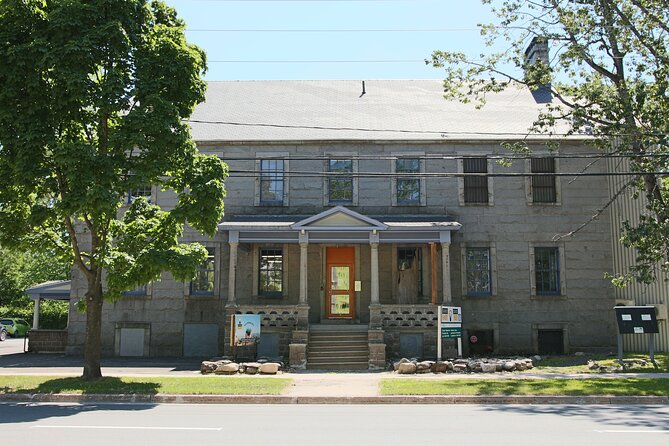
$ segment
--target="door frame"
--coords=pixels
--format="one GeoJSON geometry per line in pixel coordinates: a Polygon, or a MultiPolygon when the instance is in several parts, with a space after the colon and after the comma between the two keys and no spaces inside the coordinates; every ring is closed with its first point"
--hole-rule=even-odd
{"type": "Polygon", "coordinates": [[[336,319],[355,320],[356,316],[356,309],[357,303],[355,287],[355,280],[356,276],[355,267],[356,267],[355,260],[356,254],[355,247],[351,246],[331,246],[325,248],[325,269],[324,273],[325,283],[325,310],[324,315],[326,319],[332,320],[336,319]],[[332,291],[330,288],[331,284],[330,279],[330,268],[334,266],[348,266],[350,272],[348,293],[349,297],[349,315],[337,315],[331,313],[331,299],[332,291]],[[330,254],[330,250],[350,251],[347,256],[336,256],[330,254]]]}

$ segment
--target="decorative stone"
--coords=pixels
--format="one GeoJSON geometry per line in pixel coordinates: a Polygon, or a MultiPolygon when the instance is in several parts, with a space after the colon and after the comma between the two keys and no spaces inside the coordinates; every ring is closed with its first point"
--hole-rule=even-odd
{"type": "Polygon", "coordinates": [[[496,364],[494,363],[482,363],[480,364],[481,368],[481,371],[484,373],[494,373],[496,370],[496,364]]]}
{"type": "Polygon", "coordinates": [[[400,374],[412,374],[416,373],[417,368],[416,364],[415,364],[411,362],[403,362],[398,365],[397,372],[400,374]]]}
{"type": "Polygon", "coordinates": [[[222,364],[218,366],[214,373],[219,374],[225,375],[229,375],[236,374],[239,370],[240,367],[239,364],[230,362],[231,363],[228,363],[222,364]]]}
{"type": "Polygon", "coordinates": [[[253,363],[248,363],[244,364],[245,368],[244,369],[244,373],[249,375],[253,375],[257,374],[261,365],[260,363],[255,362],[253,363]]]}
{"type": "Polygon", "coordinates": [[[453,363],[449,361],[438,361],[440,362],[436,362],[432,365],[431,370],[434,373],[444,373],[448,371],[453,369],[453,363]]]}
{"type": "Polygon", "coordinates": [[[526,359],[525,362],[526,368],[529,369],[533,369],[534,367],[534,365],[531,359],[526,359]]]}
{"type": "Polygon", "coordinates": [[[208,374],[213,373],[217,369],[218,365],[216,362],[208,361],[203,361],[201,364],[201,369],[200,369],[202,374],[208,374]]]}
{"type": "Polygon", "coordinates": [[[277,374],[279,370],[280,366],[278,363],[271,362],[260,364],[259,371],[262,374],[277,374]]]}
{"type": "Polygon", "coordinates": [[[541,361],[542,359],[543,358],[539,355],[535,355],[531,358],[534,364],[535,363],[536,363],[541,361]]]}
{"type": "Polygon", "coordinates": [[[516,370],[516,363],[513,361],[505,361],[503,364],[503,370],[506,371],[512,371],[516,370]]]}
{"type": "Polygon", "coordinates": [[[433,361],[421,361],[423,362],[418,362],[416,365],[416,373],[429,373],[431,370],[431,368],[434,363],[433,361]]]}
{"type": "Polygon", "coordinates": [[[468,364],[469,369],[474,372],[481,372],[482,370],[482,362],[480,361],[473,361],[468,364]]]}
{"type": "Polygon", "coordinates": [[[495,363],[495,371],[497,372],[499,372],[503,371],[503,362],[499,362],[499,361],[495,363]]]}
{"type": "Polygon", "coordinates": [[[589,370],[599,370],[601,367],[598,363],[592,360],[588,360],[587,364],[589,370]]]}
{"type": "Polygon", "coordinates": [[[467,364],[460,363],[456,363],[454,364],[453,365],[453,371],[456,372],[465,372],[469,369],[468,368],[467,364]]]}
{"type": "Polygon", "coordinates": [[[527,369],[527,366],[525,362],[521,360],[517,360],[516,362],[515,360],[515,369],[519,371],[522,371],[527,369]]]}
{"type": "Polygon", "coordinates": [[[399,365],[404,363],[408,363],[412,362],[410,360],[406,358],[403,358],[393,364],[393,367],[396,372],[399,368],[399,365]]]}

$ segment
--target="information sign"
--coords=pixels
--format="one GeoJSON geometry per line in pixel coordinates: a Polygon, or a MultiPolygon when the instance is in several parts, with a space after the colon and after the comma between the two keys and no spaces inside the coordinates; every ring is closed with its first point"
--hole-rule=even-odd
{"type": "Polygon", "coordinates": [[[245,346],[254,345],[259,341],[260,337],[261,324],[260,315],[243,314],[245,315],[238,314],[234,316],[233,326],[234,324],[234,346],[245,346]]]}

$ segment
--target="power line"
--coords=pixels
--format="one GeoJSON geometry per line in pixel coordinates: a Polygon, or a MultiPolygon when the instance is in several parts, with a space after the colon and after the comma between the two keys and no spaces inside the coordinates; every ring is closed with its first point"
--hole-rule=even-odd
{"type": "Polygon", "coordinates": [[[234,33],[245,33],[249,32],[256,33],[424,33],[461,32],[480,31],[480,28],[405,28],[383,29],[284,29],[225,29],[203,28],[188,28],[186,32],[211,32],[234,33]]]}
{"type": "Polygon", "coordinates": [[[558,154],[543,154],[521,155],[517,154],[501,155],[442,155],[436,154],[418,155],[361,155],[357,154],[345,155],[334,153],[330,155],[296,156],[272,156],[252,157],[244,156],[240,157],[234,156],[228,157],[224,155],[218,155],[224,161],[249,161],[272,160],[288,160],[292,161],[301,160],[311,161],[330,160],[354,160],[361,161],[370,160],[374,161],[385,160],[417,159],[426,160],[449,160],[454,161],[465,160],[475,158],[483,158],[493,160],[520,160],[549,158],[560,159],[613,159],[636,158],[669,158],[669,153],[650,153],[641,155],[637,154],[601,153],[558,154]]]}
{"type": "MultiPolygon", "coordinates": [[[[525,137],[530,136],[540,137],[563,136],[579,136],[592,138],[594,135],[585,135],[569,133],[530,134],[527,132],[480,132],[424,130],[388,129],[380,129],[349,127],[340,127],[280,124],[239,122],[231,121],[219,121],[195,119],[184,119],[183,122],[203,124],[239,126],[248,127],[262,127],[275,128],[298,129],[328,130],[339,131],[379,132],[411,134],[432,134],[445,136],[452,135],[491,136],[521,136],[525,137]]],[[[635,136],[637,135],[619,134],[599,134],[600,137],[616,137],[635,136]]],[[[649,133],[638,136],[645,136],[666,137],[666,134],[653,134],[649,133]]]]}
{"type": "Polygon", "coordinates": [[[232,59],[228,60],[209,60],[208,63],[238,63],[261,64],[328,64],[333,63],[337,64],[346,63],[425,63],[425,59],[394,59],[372,60],[237,60],[232,59]]]}
{"type": "MultiPolygon", "coordinates": [[[[409,173],[375,172],[353,172],[349,173],[308,171],[288,171],[280,174],[272,173],[265,173],[267,180],[277,180],[288,177],[337,178],[341,179],[354,178],[399,178],[403,179],[428,178],[454,178],[477,177],[523,178],[530,177],[608,177],[650,175],[669,176],[669,172],[663,171],[627,172],[565,172],[545,173],[523,172],[502,172],[480,173],[443,172],[429,173],[425,172],[409,173]]],[[[261,172],[254,170],[244,170],[230,169],[229,174],[244,177],[258,177],[261,172]]]]}

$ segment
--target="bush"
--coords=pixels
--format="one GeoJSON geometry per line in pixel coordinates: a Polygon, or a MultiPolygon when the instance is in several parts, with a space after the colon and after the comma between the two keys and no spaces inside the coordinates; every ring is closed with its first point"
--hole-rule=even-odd
{"type": "MultiPolygon", "coordinates": [[[[42,301],[40,308],[40,317],[39,328],[44,329],[64,329],[67,327],[68,313],[68,302],[64,301],[42,301]]],[[[26,298],[17,300],[9,305],[0,306],[0,317],[13,317],[22,318],[32,324],[34,308],[34,302],[26,298]]]]}

